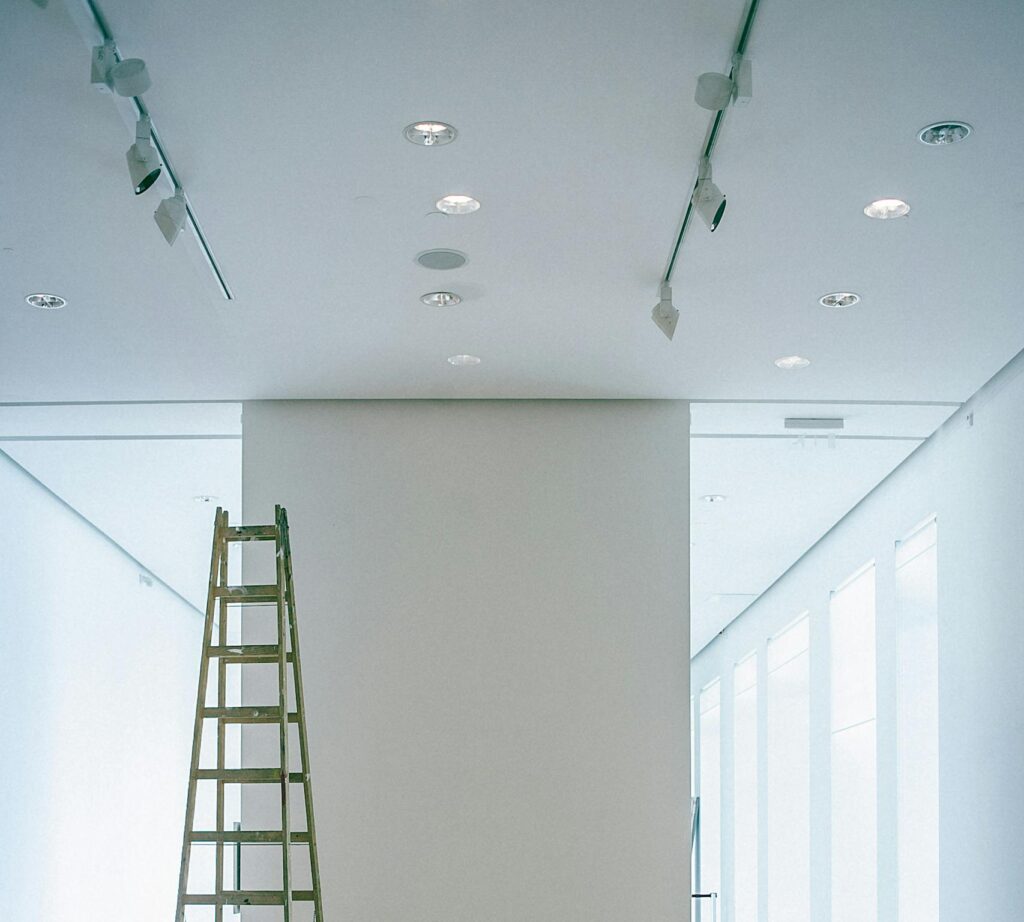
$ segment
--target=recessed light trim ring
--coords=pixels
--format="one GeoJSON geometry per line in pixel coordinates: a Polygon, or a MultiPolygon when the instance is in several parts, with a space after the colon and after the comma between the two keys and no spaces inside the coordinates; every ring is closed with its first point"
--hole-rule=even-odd
{"type": "Polygon", "coordinates": [[[33,293],[28,295],[25,299],[28,304],[39,309],[46,310],[56,310],[65,307],[67,303],[66,299],[56,295],[47,293],[33,293]]]}
{"type": "Polygon", "coordinates": [[[973,130],[972,126],[964,122],[952,121],[944,121],[931,124],[922,128],[918,134],[918,140],[929,146],[947,146],[966,140],[973,130]]]}
{"type": "Polygon", "coordinates": [[[458,305],[462,300],[461,296],[453,292],[445,291],[436,291],[424,294],[420,297],[420,301],[424,304],[431,307],[449,307],[458,305]]]}
{"type": "Polygon", "coordinates": [[[439,121],[431,120],[422,120],[406,126],[403,133],[406,139],[417,145],[431,147],[447,145],[456,139],[458,132],[453,126],[439,121]]]}
{"type": "Polygon", "coordinates": [[[825,307],[839,309],[851,307],[860,302],[860,296],[853,292],[841,291],[824,294],[819,300],[819,304],[825,307]]]}
{"type": "Polygon", "coordinates": [[[900,199],[892,198],[884,198],[870,202],[863,210],[864,214],[870,218],[881,220],[893,219],[905,216],[911,211],[908,203],[900,199]]]}
{"type": "Polygon", "coordinates": [[[451,194],[443,197],[437,200],[436,205],[437,210],[448,215],[461,215],[473,213],[478,210],[481,206],[479,201],[471,196],[458,194],[451,194]]]}
{"type": "Polygon", "coordinates": [[[798,355],[791,355],[781,357],[775,360],[775,365],[781,369],[786,370],[791,370],[804,368],[810,365],[810,360],[798,355]]]}
{"type": "Polygon", "coordinates": [[[448,357],[447,362],[453,366],[458,367],[467,367],[479,365],[482,361],[479,357],[468,354],[457,354],[448,357]]]}

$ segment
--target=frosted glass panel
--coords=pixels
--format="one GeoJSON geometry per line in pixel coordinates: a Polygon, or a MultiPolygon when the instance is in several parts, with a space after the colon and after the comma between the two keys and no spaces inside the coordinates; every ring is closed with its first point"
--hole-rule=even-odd
{"type": "Polygon", "coordinates": [[[172,917],[175,904],[203,616],[157,582],[140,580],[139,566],[0,454],[0,494],[5,526],[0,532],[0,612],[5,640],[0,645],[0,698],[8,709],[0,745],[8,764],[30,767],[14,797],[0,809],[0,886],[3,920],[72,920],[83,922],[172,917]]]}
{"type": "Polygon", "coordinates": [[[700,696],[700,872],[700,887],[702,892],[721,892],[721,727],[720,682],[716,680],[701,691],[700,696]]]}
{"type": "Polygon", "coordinates": [[[877,782],[875,724],[876,691],[875,668],[875,570],[871,564],[833,594],[830,606],[831,690],[832,737],[831,752],[831,890],[832,922],[857,922],[877,917],[877,782]]]}
{"type": "Polygon", "coordinates": [[[897,821],[899,922],[932,922],[939,916],[938,899],[938,661],[937,638],[937,526],[934,519],[899,543],[896,553],[898,648],[897,710],[897,821]]]}
{"type": "Polygon", "coordinates": [[[757,722],[757,658],[752,654],[736,665],[734,673],[734,788],[733,792],[734,814],[733,847],[733,919],[737,922],[757,922],[758,888],[757,870],[758,823],[757,722]]]}
{"type": "Polygon", "coordinates": [[[770,641],[768,647],[769,674],[767,680],[767,773],[766,785],[768,824],[768,917],[771,922],[807,922],[810,916],[809,775],[809,628],[807,616],[803,617],[770,641]]]}

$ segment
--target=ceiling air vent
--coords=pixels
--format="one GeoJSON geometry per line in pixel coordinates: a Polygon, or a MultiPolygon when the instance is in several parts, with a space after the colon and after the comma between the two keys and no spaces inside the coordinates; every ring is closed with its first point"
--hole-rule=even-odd
{"type": "Polygon", "coordinates": [[[844,427],[844,418],[810,418],[790,417],[784,419],[785,429],[794,429],[831,430],[842,430],[844,427]]]}

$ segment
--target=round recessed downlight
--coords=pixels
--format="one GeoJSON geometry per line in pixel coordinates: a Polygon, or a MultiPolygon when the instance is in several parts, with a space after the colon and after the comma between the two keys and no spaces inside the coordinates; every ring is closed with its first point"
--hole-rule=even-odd
{"type": "Polygon", "coordinates": [[[467,354],[457,354],[448,357],[447,362],[452,365],[458,367],[463,367],[479,365],[481,361],[479,357],[467,354]]]}
{"type": "Polygon", "coordinates": [[[709,494],[701,497],[703,501],[712,504],[725,502],[727,498],[725,495],[717,494],[709,494]]]}
{"type": "Polygon", "coordinates": [[[791,355],[778,358],[775,361],[775,365],[782,369],[789,370],[803,368],[809,366],[810,360],[798,355],[791,355]]]}
{"type": "Polygon", "coordinates": [[[404,136],[411,142],[423,146],[440,146],[451,143],[457,137],[457,130],[452,126],[445,123],[433,121],[422,121],[411,124],[404,129],[404,136]]]}
{"type": "Polygon", "coordinates": [[[852,292],[834,292],[822,296],[819,300],[819,304],[825,307],[838,309],[850,307],[856,305],[860,300],[860,296],[852,292]]]}
{"type": "Polygon", "coordinates": [[[471,196],[458,194],[444,196],[436,202],[436,208],[445,214],[452,215],[460,215],[472,213],[476,211],[480,208],[480,202],[471,196]]]}
{"type": "Polygon", "coordinates": [[[62,308],[67,304],[67,300],[54,294],[42,293],[33,293],[25,297],[27,303],[34,307],[45,310],[54,310],[62,308]]]}
{"type": "Polygon", "coordinates": [[[436,270],[448,270],[460,268],[469,260],[466,254],[454,250],[444,249],[433,249],[417,254],[416,261],[423,267],[436,270]]]}
{"type": "Polygon", "coordinates": [[[446,307],[458,305],[462,299],[459,295],[453,292],[442,291],[426,293],[420,297],[421,302],[427,306],[438,307],[446,307]]]}
{"type": "Polygon", "coordinates": [[[923,143],[930,146],[945,146],[965,140],[972,133],[972,128],[969,124],[961,122],[939,122],[927,126],[918,132],[918,139],[923,143]]]}
{"type": "Polygon", "coordinates": [[[907,215],[910,210],[909,204],[902,200],[893,198],[886,198],[873,201],[863,209],[864,214],[870,218],[882,220],[897,218],[907,215]]]}

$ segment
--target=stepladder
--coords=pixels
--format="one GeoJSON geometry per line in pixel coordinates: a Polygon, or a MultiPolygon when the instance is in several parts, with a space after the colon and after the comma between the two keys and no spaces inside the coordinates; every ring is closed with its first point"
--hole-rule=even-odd
{"type": "Polygon", "coordinates": [[[230,525],[227,511],[216,510],[186,805],[175,922],[236,918],[242,907],[280,907],[276,910],[259,910],[259,919],[276,918],[289,922],[323,922],[320,882],[287,512],[277,505],[273,525],[230,525]],[[274,581],[231,583],[238,566],[231,554],[232,547],[251,555],[274,581]],[[258,846],[260,854],[244,866],[265,873],[267,878],[250,884],[243,872],[243,852],[258,846]],[[247,765],[253,753],[272,764],[247,765]],[[251,812],[260,828],[242,828],[251,812]]]}

